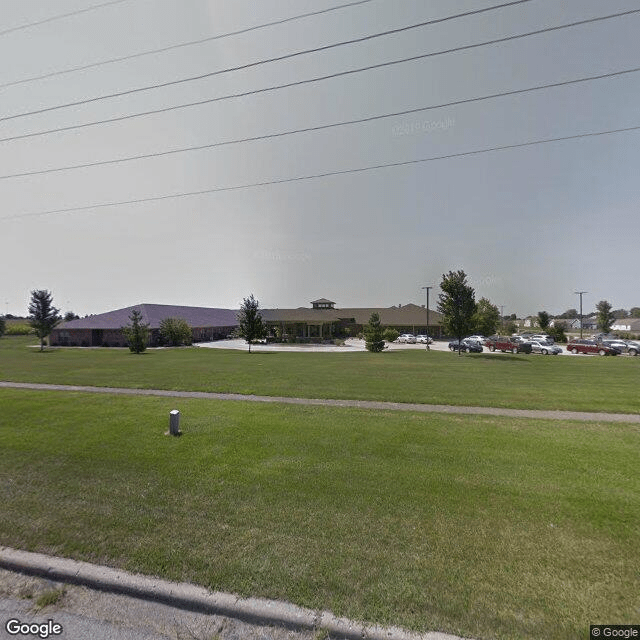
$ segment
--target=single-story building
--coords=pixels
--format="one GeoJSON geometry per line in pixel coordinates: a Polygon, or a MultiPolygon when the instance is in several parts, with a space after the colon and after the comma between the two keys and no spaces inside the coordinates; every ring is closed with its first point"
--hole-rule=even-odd
{"type": "Polygon", "coordinates": [[[150,332],[149,346],[157,346],[161,343],[159,331],[160,322],[167,318],[183,318],[192,329],[192,340],[196,342],[209,341],[225,338],[238,326],[237,311],[225,309],[153,304],[140,304],[63,323],[54,329],[49,338],[51,346],[127,346],[127,340],[120,329],[130,323],[130,316],[134,309],[140,311],[143,323],[148,324],[150,332]]]}
{"type": "Polygon", "coordinates": [[[354,336],[363,331],[363,327],[368,323],[372,314],[378,313],[382,326],[395,329],[400,333],[427,334],[436,337],[442,336],[442,314],[430,309],[427,327],[427,310],[424,305],[407,304],[383,308],[335,308],[336,302],[323,298],[311,302],[311,307],[301,307],[293,309],[264,309],[261,314],[271,334],[283,337],[317,342],[347,335],[354,336]]]}
{"type": "MultiPolygon", "coordinates": [[[[438,338],[442,333],[442,315],[430,309],[427,327],[427,311],[424,305],[407,304],[383,308],[335,308],[336,303],[325,298],[312,301],[311,306],[294,309],[262,309],[261,313],[271,337],[295,341],[321,342],[337,337],[354,336],[361,332],[373,313],[378,313],[383,326],[396,329],[400,333],[427,334],[438,338]]],[[[199,342],[224,339],[238,327],[237,310],[214,308],[151,304],[140,304],[63,323],[52,331],[49,341],[52,346],[127,346],[127,340],[120,329],[130,323],[130,316],[134,308],[141,312],[143,323],[150,325],[149,347],[161,345],[159,327],[162,320],[170,317],[184,319],[192,329],[192,341],[199,342]]]]}

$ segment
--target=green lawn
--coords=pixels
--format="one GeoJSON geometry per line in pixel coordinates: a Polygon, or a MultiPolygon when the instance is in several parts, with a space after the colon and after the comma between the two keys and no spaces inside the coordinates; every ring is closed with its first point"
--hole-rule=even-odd
{"type": "Polygon", "coordinates": [[[211,391],[283,396],[362,399],[519,408],[625,412],[636,413],[640,410],[640,358],[552,357],[535,355],[483,354],[458,356],[449,352],[399,351],[371,354],[367,352],[341,354],[303,353],[252,353],[195,348],[152,350],[137,356],[124,349],[54,349],[41,353],[29,347],[35,341],[28,336],[0,338],[0,380],[69,384],[211,391]]]}
{"type": "Polygon", "coordinates": [[[362,620],[426,630],[441,630],[478,638],[586,638],[589,622],[637,623],[640,603],[640,478],[637,455],[640,445],[640,428],[632,425],[537,421],[487,417],[435,415],[197,400],[100,396],[89,394],[1,390],[0,471],[0,544],[96,562],[245,595],[278,598],[362,620]],[[183,438],[167,438],[168,412],[177,406],[182,412],[183,438]]]}

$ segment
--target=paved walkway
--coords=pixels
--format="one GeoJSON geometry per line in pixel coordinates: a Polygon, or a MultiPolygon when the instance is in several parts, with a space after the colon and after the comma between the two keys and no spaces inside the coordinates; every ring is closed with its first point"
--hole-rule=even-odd
{"type": "Polygon", "coordinates": [[[625,414],[547,410],[531,410],[485,407],[426,404],[357,400],[321,399],[206,392],[83,386],[9,382],[0,382],[0,388],[11,388],[50,391],[79,392],[141,396],[153,396],[272,403],[294,404],[395,411],[410,411],[414,412],[501,416],[518,418],[628,423],[640,424],[640,414],[625,414]]]}

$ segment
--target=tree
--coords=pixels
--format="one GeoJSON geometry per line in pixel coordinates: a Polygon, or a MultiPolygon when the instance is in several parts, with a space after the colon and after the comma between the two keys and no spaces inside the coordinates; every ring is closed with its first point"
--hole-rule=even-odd
{"type": "Polygon", "coordinates": [[[550,319],[551,319],[549,313],[545,311],[540,311],[537,315],[538,320],[538,324],[541,330],[545,330],[549,327],[550,319]]]}
{"type": "Polygon", "coordinates": [[[375,312],[371,314],[368,324],[363,327],[363,331],[365,339],[365,345],[367,350],[371,352],[381,352],[384,348],[385,345],[384,336],[385,329],[381,326],[379,315],[375,312]]]}
{"type": "Polygon", "coordinates": [[[504,330],[506,334],[513,334],[517,333],[518,329],[518,325],[514,322],[510,321],[505,324],[504,330]]]}
{"type": "Polygon", "coordinates": [[[553,326],[548,328],[548,334],[553,338],[555,342],[567,342],[567,337],[565,333],[567,327],[565,323],[556,321],[553,326]]]}
{"type": "Polygon", "coordinates": [[[568,309],[568,310],[556,317],[566,319],[573,319],[578,318],[579,314],[577,310],[575,309],[568,309]]]}
{"type": "Polygon", "coordinates": [[[624,309],[617,309],[612,311],[612,315],[617,319],[623,318],[627,318],[630,315],[628,311],[624,309]]]}
{"type": "Polygon", "coordinates": [[[473,318],[473,322],[474,326],[473,331],[479,335],[488,336],[494,334],[501,323],[499,311],[497,306],[491,303],[488,299],[483,297],[478,301],[473,318]]]}
{"type": "Polygon", "coordinates": [[[473,324],[473,317],[476,310],[475,295],[474,289],[466,283],[466,275],[462,269],[455,272],[451,271],[447,274],[443,274],[440,286],[442,293],[439,293],[438,310],[443,316],[443,325],[445,332],[457,338],[459,342],[458,354],[460,355],[460,344],[464,336],[471,331],[473,324]]]}
{"type": "Polygon", "coordinates": [[[41,351],[43,351],[45,338],[50,335],[51,331],[61,322],[61,318],[59,314],[59,310],[53,306],[52,294],[46,290],[33,290],[31,293],[31,298],[29,306],[29,325],[34,329],[36,334],[40,340],[41,351]]]}
{"type": "Polygon", "coordinates": [[[630,310],[630,317],[635,318],[640,318],[640,307],[632,307],[630,310]]]}
{"type": "Polygon", "coordinates": [[[139,354],[145,351],[147,347],[149,336],[149,324],[144,324],[142,314],[138,309],[133,309],[129,317],[130,324],[123,327],[121,330],[127,340],[130,351],[134,353],[139,354]]]}
{"type": "Polygon", "coordinates": [[[64,321],[67,322],[79,319],[79,316],[73,312],[69,311],[65,313],[64,317],[64,321]]]}
{"type": "Polygon", "coordinates": [[[615,318],[612,312],[612,306],[608,301],[602,300],[596,305],[597,315],[597,327],[604,333],[608,333],[615,319],[615,318]]]}
{"type": "Polygon", "coordinates": [[[259,310],[259,303],[254,297],[252,293],[249,298],[244,298],[237,317],[239,326],[236,334],[245,339],[249,346],[249,354],[251,351],[251,344],[256,340],[264,338],[266,334],[266,328],[259,310]]]}
{"type": "Polygon", "coordinates": [[[6,330],[6,321],[4,317],[2,316],[0,316],[0,336],[1,338],[4,334],[6,330]]]}
{"type": "Polygon", "coordinates": [[[173,346],[190,345],[192,341],[192,330],[184,318],[174,318],[170,317],[164,319],[160,322],[159,329],[163,344],[173,346]]]}

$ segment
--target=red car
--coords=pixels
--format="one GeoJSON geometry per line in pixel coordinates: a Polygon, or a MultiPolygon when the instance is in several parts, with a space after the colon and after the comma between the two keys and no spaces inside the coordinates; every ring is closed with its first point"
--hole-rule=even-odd
{"type": "Polygon", "coordinates": [[[567,351],[576,354],[580,353],[587,354],[598,354],[602,356],[609,355],[618,355],[622,352],[617,349],[598,342],[594,340],[582,339],[576,339],[569,342],[567,346],[567,351]]]}
{"type": "Polygon", "coordinates": [[[519,342],[508,336],[503,336],[495,335],[497,336],[492,336],[485,341],[485,344],[492,352],[497,350],[505,352],[520,353],[531,353],[532,349],[531,344],[527,342],[519,342]]]}

